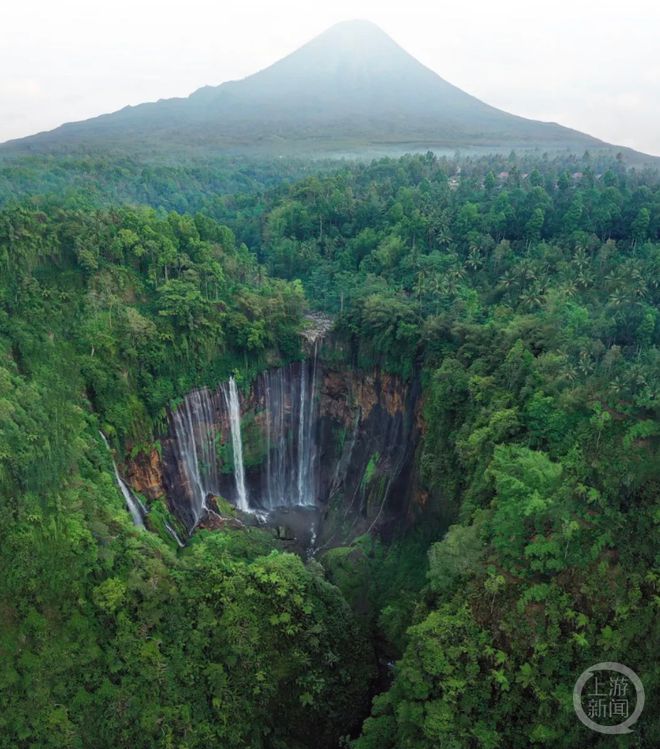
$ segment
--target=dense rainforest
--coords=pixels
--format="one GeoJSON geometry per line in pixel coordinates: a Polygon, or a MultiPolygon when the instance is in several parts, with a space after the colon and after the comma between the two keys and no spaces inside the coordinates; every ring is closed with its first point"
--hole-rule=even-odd
{"type": "Polygon", "coordinates": [[[660,184],[657,173],[632,171],[619,158],[515,155],[441,160],[430,154],[360,163],[234,163],[153,168],[128,163],[24,159],[0,165],[0,501],[0,747],[205,747],[402,749],[604,745],[611,738],[589,731],[574,715],[571,690],[580,673],[595,662],[618,661],[636,670],[645,685],[648,704],[633,733],[616,739],[621,746],[658,746],[656,504],[659,490],[660,184]],[[421,387],[413,498],[395,533],[373,531],[306,559],[289,552],[268,528],[197,529],[180,549],[165,529],[176,522],[165,499],[150,502],[146,531],[132,526],[100,430],[120,464],[158,445],[169,412],[190,390],[234,377],[244,387],[260,372],[305,357],[301,336],[309,310],[328,313],[353,369],[383,371],[421,387]]]}

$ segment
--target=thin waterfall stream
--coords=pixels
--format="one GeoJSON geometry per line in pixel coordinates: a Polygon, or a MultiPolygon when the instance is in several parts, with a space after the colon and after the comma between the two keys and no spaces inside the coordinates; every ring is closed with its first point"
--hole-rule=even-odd
{"type": "Polygon", "coordinates": [[[317,426],[319,413],[318,372],[318,347],[316,344],[311,359],[267,372],[260,376],[255,383],[256,396],[263,409],[264,426],[266,437],[266,458],[262,465],[261,485],[263,489],[262,505],[268,509],[296,506],[315,506],[318,498],[319,475],[317,426]]]}
{"type": "Polygon", "coordinates": [[[172,413],[172,419],[175,437],[174,443],[177,462],[185,479],[190,497],[194,528],[208,510],[207,495],[219,493],[219,486],[216,451],[216,430],[213,404],[208,389],[203,388],[187,394],[183,401],[172,413]]]}
{"type": "Polygon", "coordinates": [[[246,489],[241,430],[241,418],[239,397],[235,379],[231,376],[227,388],[222,388],[227,404],[229,413],[231,438],[233,451],[234,473],[237,495],[237,508],[245,512],[250,511],[246,489]]]}
{"type": "Polygon", "coordinates": [[[145,527],[143,518],[146,513],[146,509],[134,494],[120,475],[107,439],[103,432],[99,432],[102,439],[111,456],[115,478],[123,497],[134,524],[138,527],[144,529],[145,527]]]}

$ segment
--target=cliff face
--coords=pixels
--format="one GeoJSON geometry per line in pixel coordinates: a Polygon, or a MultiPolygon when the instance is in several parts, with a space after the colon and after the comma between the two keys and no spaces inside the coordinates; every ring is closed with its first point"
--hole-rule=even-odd
{"type": "Polygon", "coordinates": [[[377,370],[365,372],[344,368],[326,368],[320,396],[321,500],[324,506],[324,523],[320,536],[320,543],[330,545],[343,543],[371,529],[387,531],[391,525],[404,519],[412,496],[412,475],[419,430],[416,416],[419,392],[416,384],[406,385],[400,379],[377,370]]]}
{"type": "Polygon", "coordinates": [[[315,546],[339,545],[371,529],[386,532],[406,519],[411,499],[414,457],[420,431],[418,413],[419,387],[378,370],[362,371],[324,360],[315,353],[307,360],[261,374],[240,396],[240,424],[233,423],[226,385],[214,390],[193,391],[170,416],[168,433],[161,436],[162,461],[156,451],[129,464],[127,474],[133,487],[149,498],[165,495],[172,513],[190,530],[203,519],[210,496],[219,495],[238,506],[240,493],[239,468],[250,508],[261,510],[279,529],[288,519],[299,528],[301,516],[313,525],[309,534],[315,546]],[[237,456],[232,445],[232,429],[239,429],[242,454],[237,456]]]}
{"type": "Polygon", "coordinates": [[[161,458],[159,452],[155,449],[147,453],[139,453],[136,458],[128,463],[126,477],[133,490],[140,493],[150,500],[158,499],[163,496],[164,492],[163,474],[161,458]]]}

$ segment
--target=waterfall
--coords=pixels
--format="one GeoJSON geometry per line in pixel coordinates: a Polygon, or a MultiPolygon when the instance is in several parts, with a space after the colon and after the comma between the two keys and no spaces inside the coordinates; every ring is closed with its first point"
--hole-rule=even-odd
{"type": "Polygon", "coordinates": [[[166,521],[164,522],[165,528],[170,535],[179,547],[183,548],[185,545],[181,540],[179,536],[173,527],[166,521]]]}
{"type": "Polygon", "coordinates": [[[314,430],[318,420],[318,394],[317,389],[318,339],[314,343],[312,363],[312,372],[309,393],[306,394],[306,401],[308,405],[304,422],[304,434],[302,458],[304,481],[304,493],[300,496],[301,504],[308,505],[315,505],[317,498],[318,485],[317,466],[317,450],[318,440],[314,430]]]}
{"type": "Polygon", "coordinates": [[[234,504],[241,510],[249,511],[243,461],[240,421],[240,405],[236,383],[232,376],[227,384],[220,386],[215,393],[203,387],[187,394],[180,405],[170,413],[173,435],[172,448],[181,479],[181,487],[187,496],[190,504],[188,527],[192,530],[209,512],[208,495],[219,496],[225,494],[222,489],[227,489],[220,471],[220,464],[215,444],[223,441],[223,432],[228,428],[232,446],[235,490],[234,504]]]}
{"type": "Polygon", "coordinates": [[[175,448],[177,460],[188,484],[190,492],[194,525],[198,523],[207,509],[207,498],[209,494],[219,494],[218,481],[217,458],[215,452],[216,427],[213,406],[209,391],[205,388],[190,392],[185,398],[181,405],[171,413],[175,436],[175,448]]]}
{"type": "Polygon", "coordinates": [[[316,429],[318,424],[318,346],[315,343],[313,358],[264,373],[257,379],[255,390],[263,411],[266,453],[261,476],[262,497],[260,504],[269,509],[285,506],[305,505],[314,506],[318,497],[319,473],[316,429]]]}
{"type": "Polygon", "coordinates": [[[298,434],[298,505],[315,505],[316,491],[315,471],[317,441],[313,432],[317,414],[315,406],[317,399],[317,385],[316,380],[317,374],[318,342],[315,342],[311,365],[306,362],[301,362],[299,419],[298,434]],[[307,383],[307,369],[311,366],[311,375],[308,387],[307,383]]]}
{"type": "Polygon", "coordinates": [[[112,462],[116,481],[119,487],[126,504],[128,510],[135,526],[144,529],[143,515],[146,514],[146,509],[134,494],[126,483],[121,477],[111,451],[108,441],[103,432],[99,432],[104,443],[111,455],[112,462]]]}
{"type": "Polygon", "coordinates": [[[304,504],[303,498],[305,493],[305,473],[306,465],[304,456],[306,448],[305,439],[305,427],[306,423],[305,414],[305,407],[307,403],[306,375],[306,368],[303,362],[300,368],[299,403],[298,443],[298,457],[297,478],[298,504],[304,504]]]}
{"type": "Polygon", "coordinates": [[[236,485],[237,499],[237,508],[246,512],[250,509],[247,496],[243,458],[242,442],[240,418],[240,404],[235,380],[232,376],[229,380],[228,386],[222,389],[227,405],[229,413],[231,438],[232,444],[234,467],[234,476],[236,485]]]}
{"type": "Polygon", "coordinates": [[[309,359],[264,372],[254,381],[251,398],[254,407],[249,436],[251,447],[257,446],[261,455],[260,466],[246,469],[241,424],[241,403],[236,382],[233,377],[213,391],[203,388],[190,392],[170,415],[171,436],[165,459],[173,465],[171,491],[187,499],[187,505],[180,504],[179,518],[185,515],[186,526],[191,530],[207,515],[209,495],[224,496],[245,512],[267,511],[280,507],[317,504],[319,482],[318,444],[318,343],[309,359]],[[227,459],[221,460],[225,447],[230,445],[233,467],[227,459]]]}
{"type": "Polygon", "coordinates": [[[203,388],[191,391],[169,415],[169,432],[163,436],[160,472],[172,512],[191,534],[200,521],[212,529],[228,526],[225,500],[252,516],[251,523],[282,524],[297,534],[303,526],[308,553],[361,531],[366,522],[372,529],[395,517],[408,498],[408,481],[417,443],[416,405],[419,398],[418,382],[409,386],[388,374],[348,370],[343,363],[344,348],[327,345],[319,338],[309,337],[303,345],[308,357],[281,367],[264,370],[251,381],[249,389],[240,392],[234,377],[211,389],[203,388]],[[338,522],[329,537],[324,526],[327,509],[338,522]]]}

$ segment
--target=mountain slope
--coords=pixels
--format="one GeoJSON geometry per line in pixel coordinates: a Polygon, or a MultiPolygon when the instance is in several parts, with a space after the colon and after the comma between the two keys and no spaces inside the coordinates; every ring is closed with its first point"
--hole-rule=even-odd
{"type": "Polygon", "coordinates": [[[246,150],[330,152],[340,150],[385,148],[528,147],[580,149],[608,147],[602,141],[553,123],[543,123],[511,115],[486,104],[455,87],[417,61],[374,24],[363,20],[337,24],[293,53],[265,69],[242,80],[201,88],[185,99],[171,99],[139,105],[5,144],[3,150],[24,152],[68,150],[72,148],[134,148],[156,152],[167,149],[209,152],[246,150]]]}

